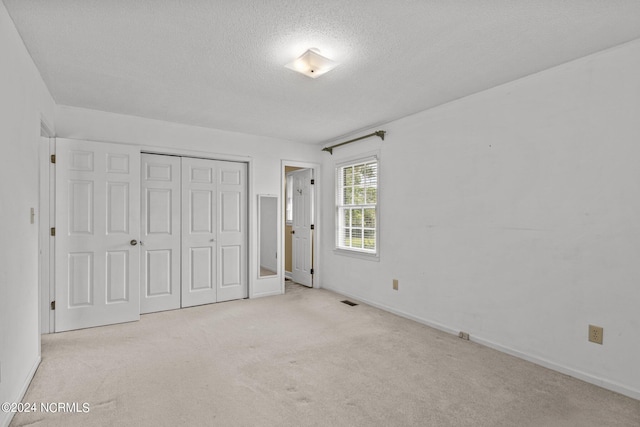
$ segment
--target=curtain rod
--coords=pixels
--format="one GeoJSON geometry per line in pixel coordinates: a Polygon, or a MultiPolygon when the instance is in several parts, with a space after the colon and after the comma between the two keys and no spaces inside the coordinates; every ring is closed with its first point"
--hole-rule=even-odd
{"type": "Polygon", "coordinates": [[[333,152],[333,149],[337,147],[357,141],[374,136],[378,136],[379,137],[384,141],[386,131],[382,130],[378,130],[370,134],[353,139],[337,144],[328,147],[324,147],[321,151],[326,151],[330,153],[332,156],[333,152]]]}

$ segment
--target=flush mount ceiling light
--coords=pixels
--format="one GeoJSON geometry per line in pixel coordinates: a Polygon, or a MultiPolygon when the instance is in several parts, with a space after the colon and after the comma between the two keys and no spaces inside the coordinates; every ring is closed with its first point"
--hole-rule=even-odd
{"type": "Polygon", "coordinates": [[[286,65],[287,68],[301,73],[312,78],[316,78],[336,67],[338,63],[321,55],[318,49],[314,48],[311,48],[304,53],[297,59],[286,65]]]}

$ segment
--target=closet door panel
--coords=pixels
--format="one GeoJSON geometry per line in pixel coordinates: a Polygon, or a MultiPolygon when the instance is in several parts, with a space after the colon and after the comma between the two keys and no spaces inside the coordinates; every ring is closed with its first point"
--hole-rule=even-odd
{"type": "Polygon", "coordinates": [[[142,194],[141,207],[141,225],[142,233],[140,245],[141,249],[141,293],[140,312],[147,313],[180,308],[181,296],[180,290],[181,250],[180,240],[181,228],[181,201],[180,197],[181,167],[180,157],[150,154],[141,154],[141,190],[142,194]]]}
{"type": "Polygon", "coordinates": [[[212,160],[182,157],[181,161],[182,165],[182,213],[183,217],[182,228],[182,307],[188,307],[216,302],[218,281],[217,264],[218,239],[216,224],[218,220],[218,211],[219,207],[216,196],[218,185],[216,171],[216,162],[212,160]]]}

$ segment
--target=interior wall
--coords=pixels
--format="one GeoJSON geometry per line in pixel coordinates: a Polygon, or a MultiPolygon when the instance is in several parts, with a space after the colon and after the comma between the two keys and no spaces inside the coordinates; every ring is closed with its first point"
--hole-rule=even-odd
{"type": "MultiPolygon", "coordinates": [[[[39,74],[2,2],[0,2],[0,142],[3,151],[0,160],[0,222],[2,229],[0,252],[0,402],[19,402],[40,360],[40,346],[38,298],[38,250],[39,192],[38,145],[40,141],[40,124],[42,119],[52,129],[54,102],[39,74]],[[30,223],[30,208],[36,209],[35,224],[30,223]]],[[[0,426],[8,425],[11,413],[0,411],[0,426]]]]}
{"type": "Polygon", "coordinates": [[[375,137],[339,149],[324,157],[323,236],[322,286],[457,334],[460,330],[470,333],[471,339],[640,399],[639,341],[640,313],[640,166],[640,40],[635,41],[379,127],[388,132],[384,143],[375,137]],[[334,167],[341,159],[380,149],[380,262],[375,262],[335,254],[334,167]],[[589,323],[604,327],[604,345],[587,341],[589,323]],[[392,279],[399,279],[399,291],[392,290],[392,279]]]}
{"type": "MultiPolygon", "coordinates": [[[[190,153],[208,153],[213,157],[224,158],[231,156],[251,161],[249,173],[249,249],[249,285],[251,297],[272,295],[282,293],[282,277],[264,278],[257,280],[258,276],[257,202],[257,194],[272,194],[281,195],[281,163],[282,159],[296,161],[319,161],[321,151],[314,145],[309,145],[271,138],[185,125],[136,117],[65,106],[56,106],[56,129],[58,137],[131,144],[147,149],[154,148],[176,150],[188,155],[190,153]]],[[[278,237],[283,232],[278,222],[278,237]]]]}

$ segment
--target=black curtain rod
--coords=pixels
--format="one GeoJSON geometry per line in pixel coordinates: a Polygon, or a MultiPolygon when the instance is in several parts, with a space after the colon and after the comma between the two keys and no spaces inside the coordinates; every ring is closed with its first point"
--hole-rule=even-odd
{"type": "Polygon", "coordinates": [[[330,153],[331,154],[333,154],[333,149],[337,147],[357,141],[374,136],[378,136],[379,137],[384,141],[386,131],[382,130],[378,130],[370,134],[353,139],[337,144],[327,147],[323,148],[322,151],[326,151],[330,153]]]}

